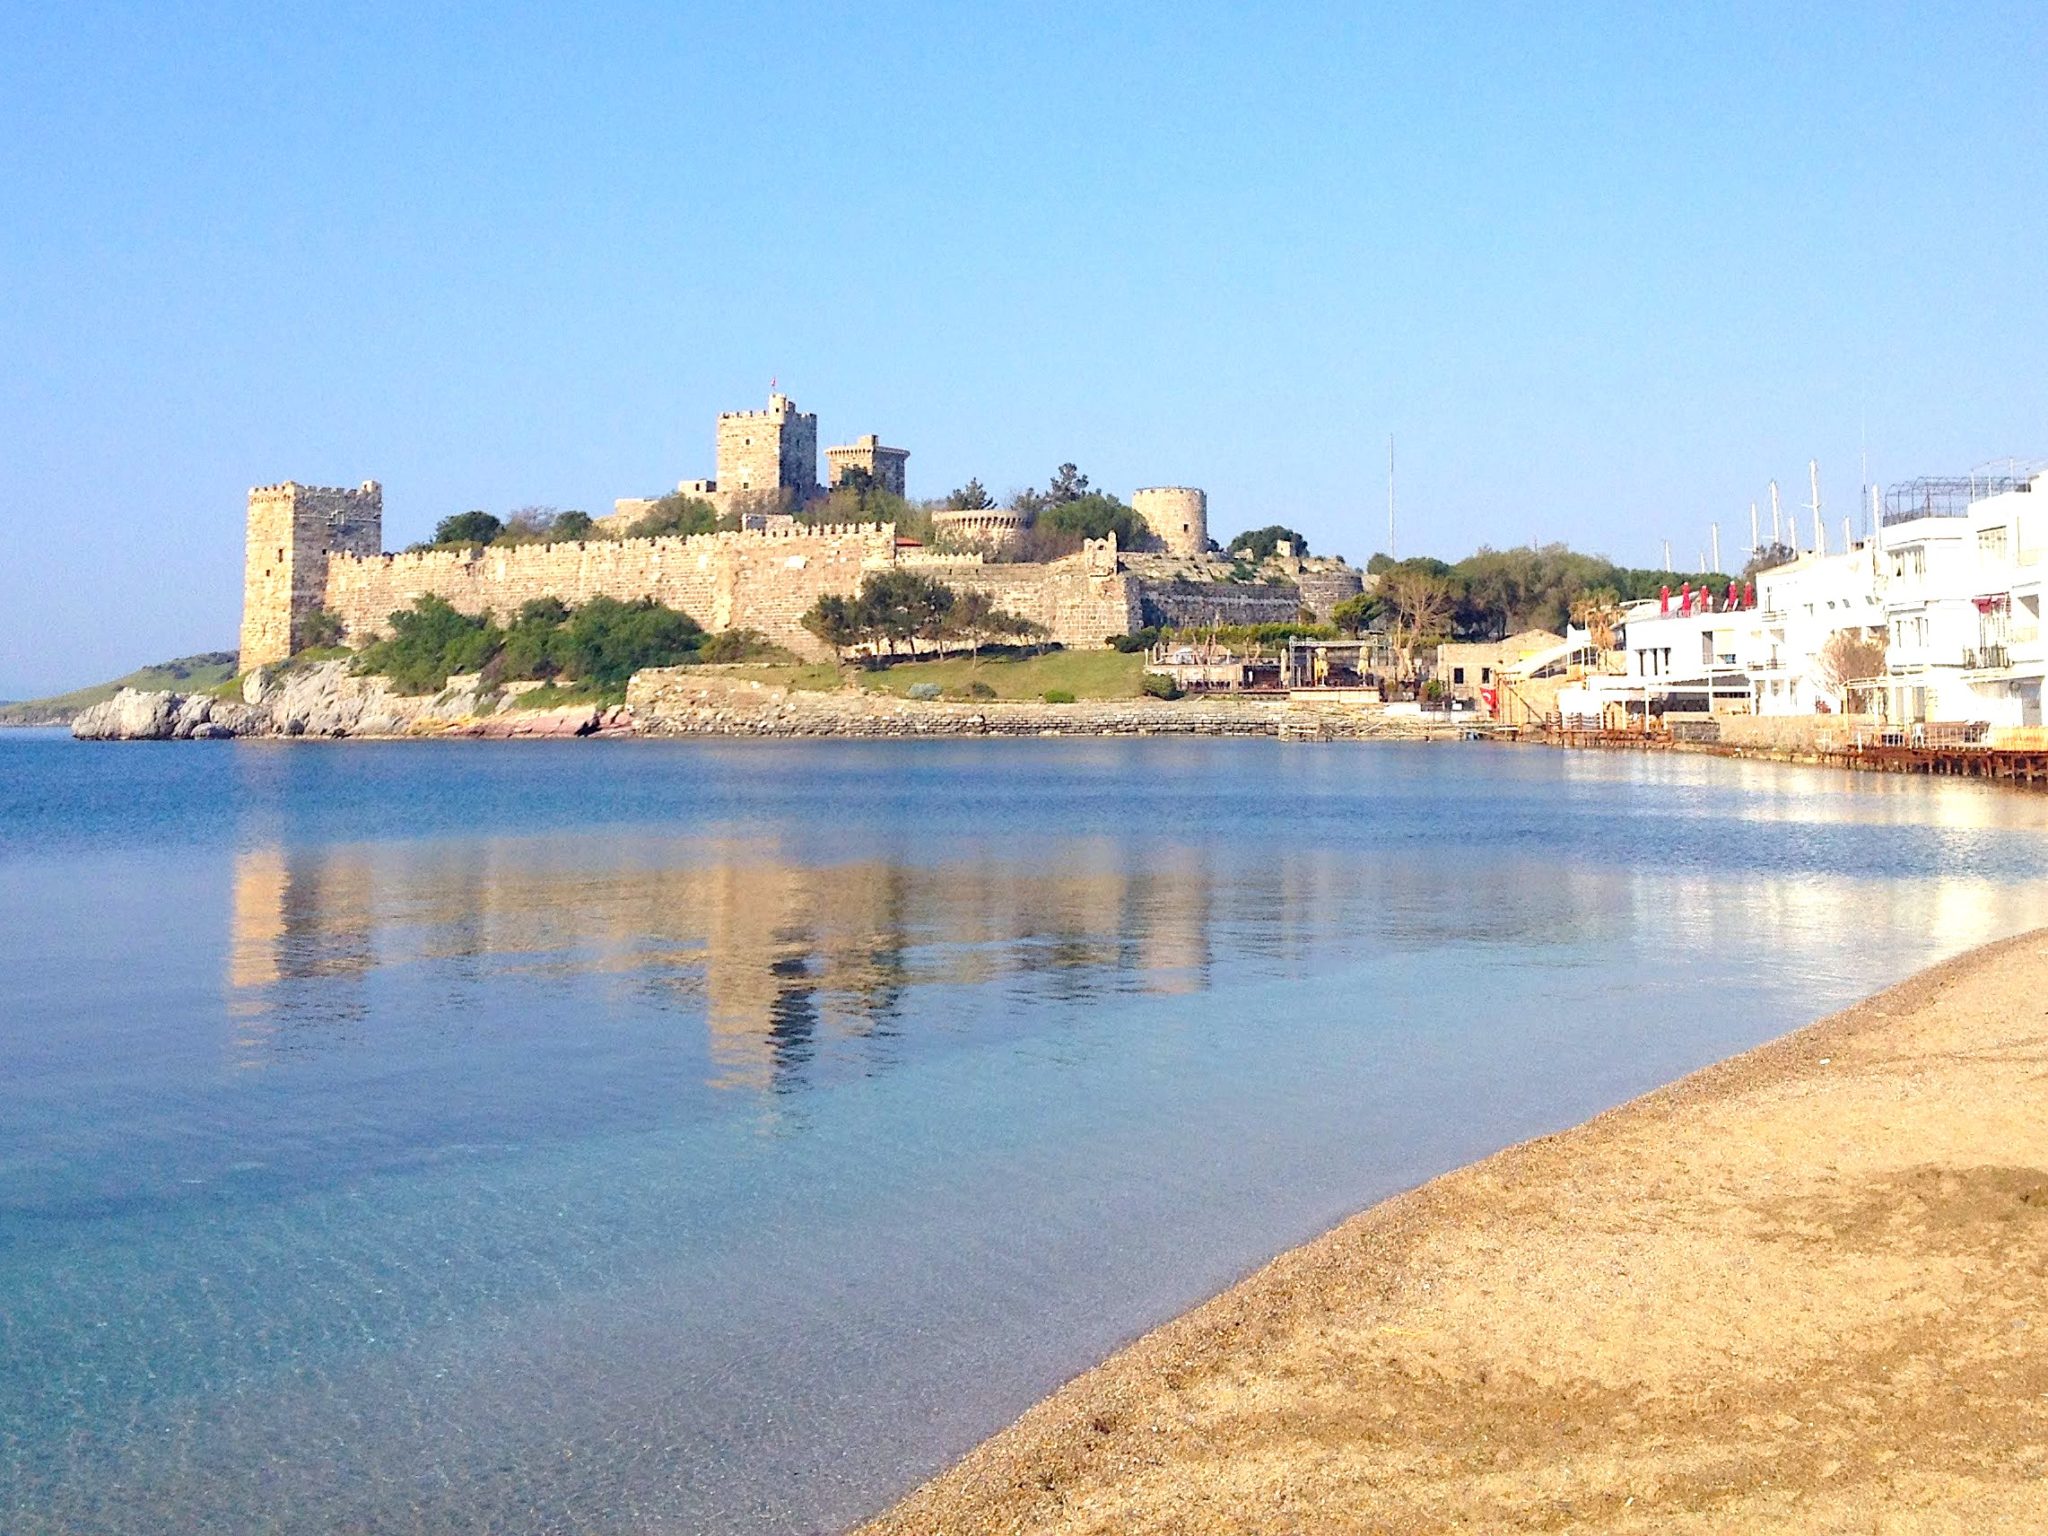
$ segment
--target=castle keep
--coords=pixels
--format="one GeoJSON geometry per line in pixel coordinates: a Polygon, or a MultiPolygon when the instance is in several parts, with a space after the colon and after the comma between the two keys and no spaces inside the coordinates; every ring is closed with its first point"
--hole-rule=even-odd
{"type": "Polygon", "coordinates": [[[289,481],[253,489],[249,492],[245,552],[244,614],[239,645],[244,667],[286,658],[305,646],[305,619],[326,605],[331,559],[380,555],[382,544],[382,488],[372,480],[353,490],[302,486],[289,481]]]}
{"type": "MultiPolygon", "coordinates": [[[[801,616],[824,594],[854,596],[870,572],[914,568],[956,589],[984,591],[998,607],[1039,623],[1059,645],[1092,649],[1150,623],[1292,621],[1305,605],[1318,613],[1359,589],[1359,577],[1340,561],[1286,558],[1270,582],[1224,581],[1231,564],[1208,554],[1206,495],[1193,487],[1160,487],[1136,492],[1134,503],[1167,545],[1164,555],[1121,552],[1113,535],[1062,559],[1039,562],[989,560],[985,552],[941,553],[898,537],[894,524],[803,525],[788,512],[817,497],[817,418],[774,393],[765,411],[722,413],[717,422],[717,481],[684,481],[680,489],[738,507],[776,508],[743,515],[740,529],[685,537],[624,538],[383,552],[381,487],[372,480],[352,490],[281,483],[249,492],[240,670],[285,660],[307,646],[316,613],[339,623],[341,640],[358,647],[386,630],[391,615],[432,594],[466,613],[512,614],[526,601],[546,597],[576,606],[593,598],[652,599],[691,616],[709,632],[748,629],[807,658],[831,653],[802,627],[801,616]]],[[[834,485],[858,468],[878,487],[902,495],[907,454],[869,434],[827,453],[834,485]]],[[[1019,514],[992,509],[953,516],[984,521],[997,539],[1019,514]]],[[[622,501],[614,527],[651,503],[622,501]]]]}

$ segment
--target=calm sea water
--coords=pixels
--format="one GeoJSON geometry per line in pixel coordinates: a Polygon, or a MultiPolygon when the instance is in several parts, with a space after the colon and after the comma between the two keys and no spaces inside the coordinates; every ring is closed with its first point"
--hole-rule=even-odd
{"type": "Polygon", "coordinates": [[[77,745],[56,736],[0,732],[0,1525],[7,1533],[828,1531],[875,1509],[1110,1349],[1373,1199],[1773,1035],[1975,943],[2048,920],[2048,800],[1947,784],[1725,762],[1445,746],[1194,743],[77,745]]]}

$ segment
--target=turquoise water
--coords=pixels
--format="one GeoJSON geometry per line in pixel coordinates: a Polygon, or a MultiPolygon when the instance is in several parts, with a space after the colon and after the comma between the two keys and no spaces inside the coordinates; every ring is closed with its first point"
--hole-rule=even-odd
{"type": "Polygon", "coordinates": [[[1444,746],[1136,742],[79,745],[45,733],[0,735],[0,1531],[827,1531],[874,1510],[1105,1352],[1375,1198],[1760,1041],[1972,944],[2048,919],[2048,800],[1949,784],[1726,762],[1444,746]]]}

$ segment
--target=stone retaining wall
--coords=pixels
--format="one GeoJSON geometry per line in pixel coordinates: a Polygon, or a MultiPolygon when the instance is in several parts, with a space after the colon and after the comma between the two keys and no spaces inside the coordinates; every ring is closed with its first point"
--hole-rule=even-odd
{"type": "Polygon", "coordinates": [[[1230,736],[1322,740],[1399,739],[1451,739],[1461,734],[1459,727],[1389,717],[1380,708],[1243,700],[1123,700],[1052,704],[1023,701],[956,702],[911,700],[872,694],[807,692],[707,675],[697,669],[673,668],[642,671],[630,683],[626,702],[637,732],[650,735],[801,736],[871,737],[1096,735],[1101,736],[1230,736]]]}

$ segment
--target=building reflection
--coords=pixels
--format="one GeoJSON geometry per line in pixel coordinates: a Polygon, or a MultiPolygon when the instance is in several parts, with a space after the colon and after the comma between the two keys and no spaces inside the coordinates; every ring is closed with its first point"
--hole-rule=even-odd
{"type": "MultiPolygon", "coordinates": [[[[1025,854],[973,845],[938,863],[895,853],[834,860],[800,856],[774,840],[670,840],[618,835],[247,850],[237,858],[226,987],[233,1059],[252,1070],[350,1038],[366,1028],[496,1027],[550,1008],[568,1025],[659,1015],[688,1019],[704,1082],[723,1091],[775,1094],[827,1073],[876,1073],[897,1060],[907,1035],[1013,1028],[1036,1007],[1085,1005],[1122,995],[1194,998],[1222,974],[1238,984],[1427,953],[1449,988],[1485,964],[1580,963],[1601,944],[1635,942],[1647,971],[1712,958],[1761,964],[1796,955],[1807,968],[1873,921],[1900,926],[1943,953],[2022,920],[2010,907],[2038,900],[2038,889],[1964,879],[1868,881],[1735,876],[1719,866],[1552,859],[1536,851],[1439,850],[1428,837],[1358,847],[1074,838],[1025,854]]],[[[1330,1004],[1372,1017],[1371,997],[1339,985],[1330,1004]]]]}
{"type": "Polygon", "coordinates": [[[759,842],[605,844],[600,865],[589,846],[537,839],[455,844],[250,849],[237,857],[226,991],[238,1063],[257,1068],[287,1051],[320,1047],[339,1028],[365,1019],[385,979],[413,1014],[482,1007],[507,982],[585,979],[616,989],[616,1002],[702,1013],[709,1081],[717,1087],[765,1091],[787,1086],[823,1054],[883,1065],[914,989],[1012,984],[1039,998],[1073,1001],[1119,990],[1185,996],[1209,984],[1213,875],[1204,849],[1151,850],[1141,859],[1115,842],[1063,844],[1057,863],[1028,863],[990,853],[933,865],[888,857],[806,863],[759,842]]]}

